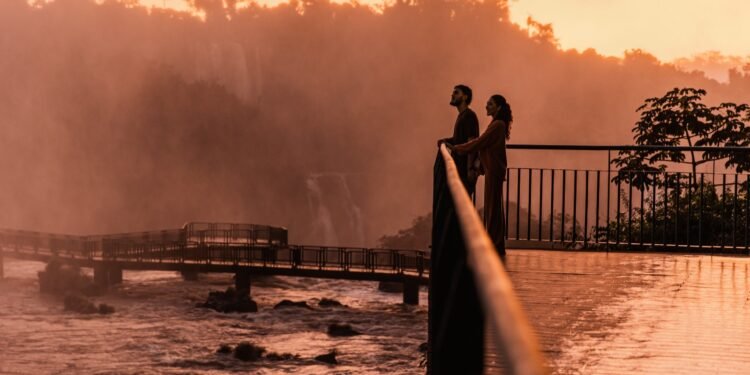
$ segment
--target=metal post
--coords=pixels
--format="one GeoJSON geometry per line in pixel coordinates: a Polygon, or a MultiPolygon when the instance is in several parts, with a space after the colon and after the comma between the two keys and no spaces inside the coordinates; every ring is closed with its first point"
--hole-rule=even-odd
{"type": "Polygon", "coordinates": [[[554,235],[553,231],[554,225],[554,201],[555,179],[555,170],[551,168],[551,187],[550,210],[550,225],[549,230],[550,236],[549,241],[554,243],[554,235]]]}
{"type": "Polygon", "coordinates": [[[588,200],[589,193],[589,172],[587,169],[585,172],[585,181],[584,214],[584,226],[583,230],[584,232],[583,236],[584,248],[587,247],[588,239],[587,241],[588,235],[588,230],[587,232],[588,224],[588,219],[589,199],[588,200]]]}
{"type": "Polygon", "coordinates": [[[629,189],[628,198],[628,216],[627,233],[628,249],[632,249],[632,207],[633,183],[632,172],[628,171],[628,185],[629,189]]]}
{"type": "Polygon", "coordinates": [[[698,245],[699,249],[703,247],[702,237],[703,221],[703,217],[704,201],[703,197],[704,187],[704,173],[701,173],[700,177],[699,196],[699,204],[698,227],[698,245]]]}
{"type": "Polygon", "coordinates": [[[521,170],[519,167],[517,170],[517,178],[516,211],[516,233],[515,231],[516,236],[516,240],[520,240],[520,199],[521,181],[520,183],[521,175],[521,170]]]}
{"type": "Polygon", "coordinates": [[[676,248],[679,243],[679,236],[678,238],[679,230],[679,220],[680,214],[679,210],[681,191],[681,173],[676,173],[675,202],[675,223],[674,244],[676,248]]]}
{"type": "Polygon", "coordinates": [[[542,239],[542,231],[543,201],[544,173],[544,169],[540,169],[540,178],[539,201],[538,230],[538,240],[541,241],[542,239]]]}
{"type": "Polygon", "coordinates": [[[577,217],[577,180],[578,170],[573,171],[574,175],[573,198],[573,205],[572,228],[572,235],[571,242],[575,245],[577,240],[576,235],[577,235],[576,231],[577,217]]]}
{"type": "Polygon", "coordinates": [[[601,171],[596,170],[596,192],[595,215],[595,243],[599,242],[598,230],[599,226],[599,222],[600,200],[600,177],[601,171]]]}
{"type": "Polygon", "coordinates": [[[529,175],[528,178],[528,196],[527,219],[527,240],[531,240],[531,223],[532,201],[532,182],[533,182],[532,178],[533,172],[530,167],[528,170],[529,175]]]}
{"type": "Polygon", "coordinates": [[[738,183],[738,176],[736,173],[734,176],[734,188],[733,207],[732,216],[733,220],[732,233],[732,243],[733,251],[737,249],[736,237],[737,217],[738,183]]]}
{"type": "Polygon", "coordinates": [[[563,169],[562,172],[562,187],[561,206],[562,204],[561,213],[561,227],[560,231],[561,235],[561,243],[565,243],[565,209],[566,193],[565,195],[566,189],[566,175],[567,170],[563,169]]]}

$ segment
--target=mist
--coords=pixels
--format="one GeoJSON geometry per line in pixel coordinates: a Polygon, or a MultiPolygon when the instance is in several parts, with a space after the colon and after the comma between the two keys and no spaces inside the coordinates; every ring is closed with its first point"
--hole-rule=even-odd
{"type": "MultiPolygon", "coordinates": [[[[646,97],[659,96],[676,85],[708,89],[710,101],[750,102],[750,75],[735,71],[724,84],[697,72],[687,73],[642,51],[631,51],[622,59],[600,56],[594,51],[562,51],[555,42],[553,31],[539,25],[524,29],[510,22],[506,0],[482,2],[456,1],[397,2],[378,11],[362,5],[307,1],[271,7],[226,8],[223,1],[195,0],[193,6],[205,13],[205,20],[183,12],[145,8],[132,1],[59,0],[31,6],[24,0],[2,0],[0,4],[0,114],[0,227],[78,234],[136,231],[177,227],[188,221],[245,222],[287,226],[293,243],[366,246],[430,210],[436,139],[451,135],[456,113],[447,103],[454,84],[463,83],[474,88],[474,108],[486,128],[483,105],[490,94],[501,93],[511,102],[514,118],[511,143],[618,144],[631,142],[630,130],[637,118],[635,110],[646,97]]],[[[522,160],[509,153],[511,167],[568,162],[586,166],[586,159],[561,161],[542,154],[522,160]]]]}

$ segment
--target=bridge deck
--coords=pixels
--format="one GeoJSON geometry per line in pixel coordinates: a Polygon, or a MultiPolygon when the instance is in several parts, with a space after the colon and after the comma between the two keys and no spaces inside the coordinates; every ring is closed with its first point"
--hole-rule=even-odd
{"type": "MultiPolygon", "coordinates": [[[[507,267],[517,292],[539,337],[545,355],[554,373],[594,373],[598,374],[649,373],[654,374],[677,373],[750,373],[750,293],[750,259],[743,257],[641,253],[603,253],[524,250],[510,250],[507,259],[507,267]]],[[[487,354],[487,373],[501,373],[502,360],[487,354]]]]}

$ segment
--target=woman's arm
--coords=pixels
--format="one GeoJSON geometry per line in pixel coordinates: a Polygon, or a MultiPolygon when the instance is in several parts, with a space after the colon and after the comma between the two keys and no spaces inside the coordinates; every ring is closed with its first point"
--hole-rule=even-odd
{"type": "Polygon", "coordinates": [[[453,149],[460,154],[464,154],[478,151],[486,148],[494,144],[499,140],[504,139],[505,133],[504,131],[505,127],[505,123],[499,120],[494,120],[488,127],[484,133],[477,138],[463,144],[454,146],[453,149]]]}

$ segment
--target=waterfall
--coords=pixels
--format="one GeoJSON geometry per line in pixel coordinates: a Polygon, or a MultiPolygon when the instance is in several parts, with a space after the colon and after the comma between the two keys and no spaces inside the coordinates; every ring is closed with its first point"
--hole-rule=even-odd
{"type": "Polygon", "coordinates": [[[320,173],[309,175],[306,182],[308,193],[308,203],[312,220],[312,234],[314,238],[324,241],[324,245],[339,246],[365,246],[365,234],[362,210],[356,203],[350,188],[346,175],[342,173],[320,173]]]}
{"type": "MultiPolygon", "coordinates": [[[[196,45],[195,50],[195,56],[196,60],[194,76],[193,79],[219,83],[243,102],[247,103],[251,97],[257,101],[259,91],[251,95],[250,78],[244,48],[238,43],[230,42],[214,43],[208,45],[202,44],[196,45]]],[[[259,82],[255,82],[255,92],[260,90],[259,82]]],[[[259,59],[256,50],[256,64],[259,59]]],[[[260,67],[256,67],[256,72],[259,72],[260,67]]]]}

